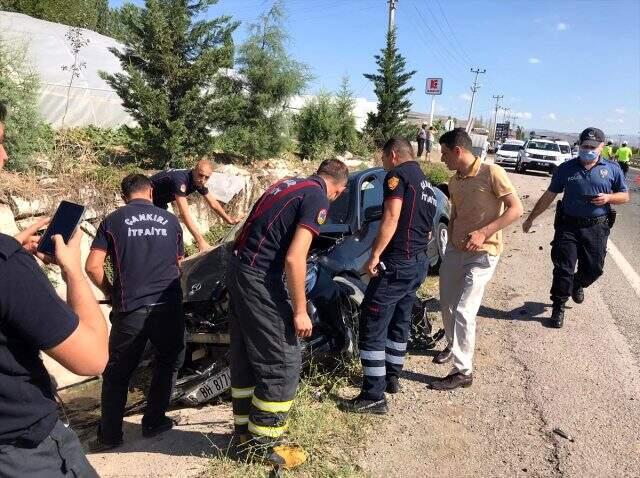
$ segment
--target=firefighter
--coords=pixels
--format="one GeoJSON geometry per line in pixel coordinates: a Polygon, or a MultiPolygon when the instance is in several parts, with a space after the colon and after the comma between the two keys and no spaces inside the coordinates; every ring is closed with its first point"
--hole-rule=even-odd
{"type": "Polygon", "coordinates": [[[437,205],[435,194],[414,157],[410,143],[404,138],[394,137],[387,141],[383,149],[383,164],[388,173],[385,177],[383,215],[379,231],[366,267],[371,278],[363,301],[360,320],[360,353],[363,369],[363,385],[360,393],[356,398],[340,402],[341,409],[351,412],[385,414],[388,410],[384,392],[396,393],[400,390],[399,377],[404,362],[411,320],[411,311],[415,301],[417,290],[424,280],[428,271],[427,249],[437,205]]]}
{"type": "Polygon", "coordinates": [[[233,252],[227,271],[227,281],[231,310],[231,378],[234,421],[239,453],[260,453],[264,459],[276,465],[291,466],[289,449],[279,446],[280,438],[285,431],[287,418],[296,392],[301,366],[301,352],[298,339],[311,336],[312,324],[307,313],[305,285],[307,255],[312,241],[326,220],[330,201],[335,200],[345,189],[348,177],[347,167],[339,160],[331,159],[323,162],[315,175],[305,178],[293,178],[281,180],[270,187],[255,204],[233,247],[233,252]]]}

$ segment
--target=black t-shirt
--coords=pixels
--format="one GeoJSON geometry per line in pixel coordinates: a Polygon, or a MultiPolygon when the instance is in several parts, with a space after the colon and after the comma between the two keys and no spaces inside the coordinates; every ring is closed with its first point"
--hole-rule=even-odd
{"type": "Polygon", "coordinates": [[[171,169],[154,174],[150,179],[153,185],[153,204],[166,210],[169,203],[175,201],[176,196],[187,197],[195,191],[199,192],[203,196],[209,192],[207,187],[198,188],[194,182],[191,170],[185,169],[171,169]]]}
{"type": "Polygon", "coordinates": [[[297,227],[302,226],[308,229],[316,236],[319,232],[319,228],[326,220],[329,204],[326,194],[326,184],[320,176],[312,176],[308,178],[291,178],[280,181],[271,186],[255,204],[234,246],[234,252],[243,262],[263,271],[279,273],[284,270],[284,260],[297,227]]]}
{"type": "Polygon", "coordinates": [[[184,256],[184,250],[181,226],[174,215],[141,199],[135,199],[106,217],[101,223],[91,248],[106,251],[112,260],[114,277],[112,304],[114,309],[119,312],[129,312],[146,305],[165,303],[179,303],[182,299],[180,280],[179,259],[184,256]]]}
{"type": "Polygon", "coordinates": [[[21,446],[35,446],[48,436],[58,419],[56,402],[53,395],[51,382],[40,356],[40,351],[50,349],[60,344],[75,331],[79,323],[78,317],[73,312],[59,297],[33,257],[20,246],[16,240],[9,236],[0,233],[0,445],[17,440],[21,446]]]}
{"type": "Polygon", "coordinates": [[[399,165],[387,173],[384,183],[384,200],[402,200],[402,206],[397,228],[394,235],[382,254],[382,258],[410,259],[417,254],[426,250],[429,242],[429,234],[432,230],[437,206],[436,197],[431,185],[416,161],[408,161],[399,165]]]}

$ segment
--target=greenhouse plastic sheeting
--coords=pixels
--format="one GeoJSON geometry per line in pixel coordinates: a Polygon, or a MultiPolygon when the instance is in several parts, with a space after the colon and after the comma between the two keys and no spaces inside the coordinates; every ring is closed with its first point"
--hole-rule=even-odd
{"type": "Polygon", "coordinates": [[[119,61],[107,48],[120,46],[115,40],[90,30],[82,29],[82,36],[90,42],[80,50],[78,62],[85,62],[86,67],[80,71],[80,76],[73,79],[72,86],[69,90],[71,71],[63,71],[62,67],[72,65],[74,60],[70,45],[65,36],[69,30],[69,26],[36,19],[22,14],[6,12],[0,12],[0,40],[12,47],[25,48],[32,67],[40,76],[41,86],[40,110],[43,118],[55,127],[61,127],[67,100],[69,98],[68,110],[64,122],[65,127],[92,125],[108,127],[134,123],[132,119],[121,106],[121,100],[105,81],[99,77],[98,72],[103,71],[112,73],[121,71],[119,61]]]}

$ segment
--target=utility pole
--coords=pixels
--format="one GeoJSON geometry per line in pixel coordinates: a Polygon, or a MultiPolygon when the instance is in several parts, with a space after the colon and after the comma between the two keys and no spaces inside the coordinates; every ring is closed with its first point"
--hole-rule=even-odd
{"type": "Polygon", "coordinates": [[[389,6],[388,30],[390,32],[394,30],[395,28],[395,19],[396,15],[397,3],[398,0],[388,0],[389,6]]]}
{"type": "Polygon", "coordinates": [[[506,118],[507,112],[510,111],[510,108],[504,107],[500,107],[503,111],[503,122],[505,122],[506,118]]]}
{"type": "Polygon", "coordinates": [[[504,95],[493,95],[492,98],[496,100],[493,125],[493,138],[494,142],[496,139],[497,119],[497,115],[499,107],[499,102],[503,97],[504,99],[504,95]]]}
{"type": "Polygon", "coordinates": [[[483,74],[486,73],[486,69],[481,70],[478,68],[475,69],[471,68],[470,72],[475,73],[474,82],[471,88],[472,94],[471,102],[469,112],[467,120],[467,124],[470,124],[472,114],[475,96],[476,92],[480,87],[477,82],[479,74],[483,74]]]}

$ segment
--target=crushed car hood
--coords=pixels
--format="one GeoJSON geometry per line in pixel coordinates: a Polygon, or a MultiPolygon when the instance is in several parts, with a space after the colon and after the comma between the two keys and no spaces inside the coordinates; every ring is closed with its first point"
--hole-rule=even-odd
{"type": "Polygon", "coordinates": [[[182,266],[182,280],[183,300],[185,303],[209,300],[218,283],[224,280],[226,269],[231,253],[233,242],[229,241],[221,244],[209,251],[195,255],[183,261],[182,266]]]}

